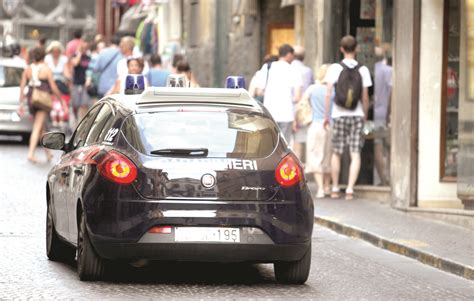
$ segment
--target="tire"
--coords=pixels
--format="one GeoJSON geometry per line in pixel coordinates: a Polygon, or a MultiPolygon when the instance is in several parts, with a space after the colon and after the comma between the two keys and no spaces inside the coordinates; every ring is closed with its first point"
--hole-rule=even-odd
{"type": "Polygon", "coordinates": [[[287,262],[274,262],[274,271],[277,282],[285,284],[304,284],[309,277],[311,262],[311,244],[310,244],[304,256],[300,260],[287,262]]]}
{"type": "Polygon", "coordinates": [[[99,257],[93,248],[87,231],[85,215],[82,211],[78,234],[77,262],[77,266],[79,277],[81,281],[91,281],[98,280],[104,277],[106,268],[105,260],[99,257]]]}
{"type": "Polygon", "coordinates": [[[46,250],[47,256],[50,260],[55,261],[73,261],[75,256],[75,249],[67,244],[59,238],[55,229],[54,222],[52,216],[52,207],[48,204],[47,208],[46,229],[46,250]]]}

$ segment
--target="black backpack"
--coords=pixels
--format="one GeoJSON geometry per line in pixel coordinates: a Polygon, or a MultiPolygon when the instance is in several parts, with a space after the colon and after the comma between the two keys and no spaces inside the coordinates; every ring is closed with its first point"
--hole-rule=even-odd
{"type": "Polygon", "coordinates": [[[339,106],[347,109],[354,110],[361,98],[362,94],[362,78],[359,72],[361,65],[359,64],[353,68],[350,68],[342,62],[339,63],[343,68],[335,85],[335,103],[339,106]]]}

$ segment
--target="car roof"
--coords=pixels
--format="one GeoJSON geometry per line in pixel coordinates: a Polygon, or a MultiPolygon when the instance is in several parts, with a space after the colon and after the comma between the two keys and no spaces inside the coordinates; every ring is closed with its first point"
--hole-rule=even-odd
{"type": "Polygon", "coordinates": [[[129,109],[136,112],[145,111],[149,111],[164,106],[200,105],[204,105],[245,108],[261,112],[263,110],[256,100],[251,97],[245,89],[204,88],[188,88],[166,87],[149,87],[142,93],[138,95],[128,95],[120,94],[110,95],[109,97],[117,101],[129,109]]]}

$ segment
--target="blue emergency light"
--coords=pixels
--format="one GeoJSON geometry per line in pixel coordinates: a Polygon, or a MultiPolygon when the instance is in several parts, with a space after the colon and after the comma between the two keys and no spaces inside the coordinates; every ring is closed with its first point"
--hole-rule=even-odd
{"type": "Polygon", "coordinates": [[[243,76],[228,76],[226,79],[226,81],[225,88],[236,89],[240,88],[244,88],[245,90],[245,80],[243,76]]]}
{"type": "Polygon", "coordinates": [[[135,94],[141,94],[145,89],[145,83],[144,76],[140,74],[134,75],[136,74],[130,74],[126,76],[125,83],[125,89],[124,93],[128,95],[135,94]]]}

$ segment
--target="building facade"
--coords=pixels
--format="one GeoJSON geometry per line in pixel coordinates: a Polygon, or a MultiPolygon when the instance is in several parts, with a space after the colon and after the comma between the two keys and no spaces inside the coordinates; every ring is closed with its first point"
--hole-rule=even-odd
{"type": "Polygon", "coordinates": [[[377,173],[374,168],[373,143],[368,135],[364,148],[363,165],[358,187],[364,191],[382,192],[390,198],[393,206],[405,208],[414,207],[456,209],[469,209],[474,194],[473,135],[474,115],[472,97],[473,1],[469,0],[356,0],[334,1],[327,0],[245,1],[188,0],[183,3],[183,45],[198,79],[203,86],[222,86],[226,75],[244,75],[248,82],[256,70],[260,68],[263,56],[268,53],[275,53],[276,48],[283,43],[304,45],[306,49],[305,63],[315,70],[323,63],[334,62],[342,59],[337,46],[342,35],[353,34],[359,41],[358,60],[367,65],[373,74],[375,59],[374,46],[382,47],[392,59],[393,74],[392,85],[390,147],[386,158],[391,180],[389,186],[377,187],[377,173]]]}

